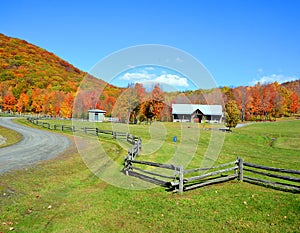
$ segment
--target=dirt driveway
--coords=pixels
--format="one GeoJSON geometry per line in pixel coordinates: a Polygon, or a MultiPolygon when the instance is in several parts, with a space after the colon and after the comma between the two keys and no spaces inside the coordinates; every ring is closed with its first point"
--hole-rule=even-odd
{"type": "Polygon", "coordinates": [[[8,147],[0,148],[0,174],[10,170],[17,169],[31,165],[38,161],[50,159],[57,156],[68,148],[72,144],[68,138],[61,135],[49,132],[27,127],[17,124],[11,121],[12,118],[6,118],[0,117],[0,125],[16,131],[23,135],[23,139],[16,144],[12,145],[8,147]]]}

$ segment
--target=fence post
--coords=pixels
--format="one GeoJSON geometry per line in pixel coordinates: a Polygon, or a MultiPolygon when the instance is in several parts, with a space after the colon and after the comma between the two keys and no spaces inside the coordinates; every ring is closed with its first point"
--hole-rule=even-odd
{"type": "Polygon", "coordinates": [[[116,137],[116,133],[117,132],[113,131],[113,139],[116,139],[117,135],[116,137]]]}
{"type": "Polygon", "coordinates": [[[55,131],[56,129],[56,125],[54,123],[53,127],[55,131]]]}
{"type": "Polygon", "coordinates": [[[128,158],[129,160],[133,160],[134,158],[133,159],[133,154],[131,148],[128,150],[128,158]]]}
{"type": "Polygon", "coordinates": [[[141,142],[140,138],[138,138],[137,145],[137,154],[139,154],[141,149],[141,142]]]}
{"type": "Polygon", "coordinates": [[[64,131],[64,125],[62,125],[61,128],[62,131],[64,131]]]}
{"type": "Polygon", "coordinates": [[[84,132],[86,135],[87,131],[87,130],[85,126],[84,127],[84,132]]]}
{"type": "Polygon", "coordinates": [[[128,156],[125,156],[124,161],[125,162],[124,165],[125,172],[126,176],[129,176],[129,174],[128,170],[131,169],[131,162],[129,162],[127,161],[131,158],[129,158],[129,153],[128,156]]]}
{"type": "Polygon", "coordinates": [[[99,130],[100,129],[96,128],[96,136],[98,136],[99,130]]]}
{"type": "Polygon", "coordinates": [[[50,128],[50,123],[47,123],[48,127],[49,130],[50,128]]]}
{"type": "Polygon", "coordinates": [[[238,158],[238,169],[239,167],[238,172],[238,179],[239,181],[243,181],[243,159],[242,158],[238,158]]]}
{"type": "Polygon", "coordinates": [[[182,194],[183,192],[183,181],[184,177],[183,170],[183,166],[180,166],[179,169],[179,193],[182,194]]]}
{"type": "Polygon", "coordinates": [[[142,141],[140,137],[138,140],[139,151],[141,151],[142,147],[142,141]]]}
{"type": "Polygon", "coordinates": [[[72,132],[75,132],[75,126],[72,126],[72,132]]]}

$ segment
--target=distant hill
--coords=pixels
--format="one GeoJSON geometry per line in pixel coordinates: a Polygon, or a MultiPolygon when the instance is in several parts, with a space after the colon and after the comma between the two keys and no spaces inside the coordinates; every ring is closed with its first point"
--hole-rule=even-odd
{"type": "Polygon", "coordinates": [[[290,91],[297,93],[298,96],[300,96],[300,79],[297,80],[288,82],[282,83],[283,86],[290,91]]]}
{"type": "Polygon", "coordinates": [[[18,98],[21,93],[25,92],[29,89],[33,89],[37,88],[44,89],[48,88],[54,90],[68,92],[75,92],[80,82],[86,74],[67,62],[63,60],[54,54],[34,45],[29,43],[24,40],[13,38],[0,34],[0,79],[1,83],[10,86],[15,97],[18,98]]]}
{"type": "MultiPolygon", "coordinates": [[[[50,115],[70,117],[71,100],[73,100],[81,82],[87,74],[50,52],[44,49],[29,43],[27,41],[0,34],[0,109],[5,110],[9,110],[21,112],[28,112],[41,113],[50,115]],[[63,104],[64,100],[67,103],[63,104]]],[[[122,91],[122,89],[108,84],[102,80],[89,76],[89,80],[93,80],[98,86],[105,88],[102,94],[101,101],[97,106],[105,106],[106,99],[110,96],[117,97],[122,91]]],[[[91,108],[96,106],[86,106],[86,108],[91,108]]]]}

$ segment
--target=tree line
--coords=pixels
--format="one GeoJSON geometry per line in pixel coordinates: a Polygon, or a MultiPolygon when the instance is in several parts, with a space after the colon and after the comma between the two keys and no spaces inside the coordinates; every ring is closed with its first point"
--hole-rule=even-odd
{"type": "Polygon", "coordinates": [[[224,90],[224,97],[225,103],[231,101],[235,101],[241,113],[240,118],[242,120],[271,120],[278,117],[287,116],[298,113],[300,105],[299,103],[300,85],[300,80],[289,83],[291,87],[287,87],[276,82],[268,84],[263,85],[258,82],[255,86],[245,87],[240,87],[224,90]]]}
{"type": "Polygon", "coordinates": [[[254,86],[242,86],[233,88],[225,87],[208,90],[201,90],[182,92],[164,92],[162,88],[158,84],[154,84],[152,89],[147,91],[141,83],[131,84],[126,88],[121,89],[101,83],[82,90],[78,87],[77,92],[66,92],[58,90],[49,87],[45,89],[30,89],[25,92],[20,93],[17,98],[14,94],[13,87],[0,83],[0,108],[4,111],[10,111],[22,113],[33,113],[59,117],[72,118],[70,117],[86,118],[88,109],[95,108],[106,110],[108,116],[116,117],[122,121],[127,121],[131,122],[159,120],[160,121],[172,121],[171,107],[173,103],[208,104],[221,104],[217,97],[220,92],[224,101],[224,106],[229,103],[238,106],[240,120],[271,120],[277,117],[286,116],[290,116],[299,112],[300,104],[299,92],[300,90],[300,80],[291,82],[286,85],[282,85],[276,82],[263,85],[259,83],[254,86]]]}

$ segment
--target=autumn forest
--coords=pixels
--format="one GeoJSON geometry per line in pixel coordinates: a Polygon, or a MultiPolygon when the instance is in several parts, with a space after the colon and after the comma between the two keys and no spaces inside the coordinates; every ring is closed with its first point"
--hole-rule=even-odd
{"type": "Polygon", "coordinates": [[[254,86],[224,87],[208,90],[201,90],[181,92],[165,92],[158,84],[154,84],[151,91],[146,91],[142,84],[129,84],[127,88],[121,88],[108,84],[101,80],[91,76],[58,57],[54,54],[20,39],[13,38],[0,34],[0,107],[1,111],[36,114],[67,118],[76,117],[85,118],[88,109],[97,108],[106,110],[106,116],[112,116],[121,119],[129,117],[131,121],[153,119],[168,121],[172,121],[171,108],[171,103],[215,104],[219,104],[219,94],[226,105],[230,100],[235,102],[241,113],[240,120],[270,120],[276,117],[289,116],[299,113],[300,103],[300,80],[280,84],[276,82],[267,84],[258,84],[254,86]]]}

